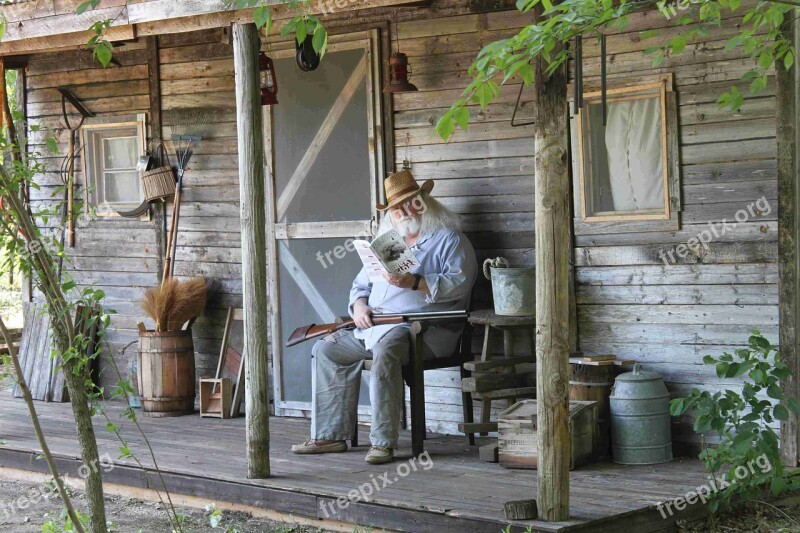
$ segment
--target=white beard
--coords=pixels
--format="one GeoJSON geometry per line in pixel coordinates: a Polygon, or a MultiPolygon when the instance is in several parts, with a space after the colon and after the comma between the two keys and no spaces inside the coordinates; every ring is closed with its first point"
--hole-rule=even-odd
{"type": "Polygon", "coordinates": [[[394,223],[395,227],[403,237],[413,237],[419,234],[421,227],[421,221],[417,218],[409,217],[406,217],[394,223]]]}

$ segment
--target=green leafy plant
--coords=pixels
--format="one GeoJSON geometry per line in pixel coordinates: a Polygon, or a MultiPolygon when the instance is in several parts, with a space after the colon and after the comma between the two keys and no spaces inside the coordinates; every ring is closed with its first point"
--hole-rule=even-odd
{"type": "Polygon", "coordinates": [[[224,517],[223,512],[213,503],[206,506],[204,510],[205,511],[204,515],[208,520],[209,526],[213,529],[220,529],[225,531],[225,533],[238,533],[237,529],[231,526],[226,527],[223,523],[224,517]]]}
{"type": "Polygon", "coordinates": [[[89,528],[89,516],[79,512],[76,513],[81,524],[76,527],[67,513],[66,510],[62,510],[60,516],[56,519],[51,519],[45,522],[41,527],[42,533],[76,533],[89,528]]]}
{"type": "MultiPolygon", "coordinates": [[[[640,0],[563,0],[557,3],[547,0],[517,0],[516,8],[525,14],[536,8],[542,11],[537,21],[522,28],[516,35],[490,43],[482,48],[468,70],[472,78],[460,97],[438,121],[436,131],[445,141],[451,137],[457,125],[466,131],[470,116],[469,104],[478,104],[483,110],[501,94],[500,86],[512,80],[528,85],[534,81],[533,61],[540,57],[546,65],[544,74],[548,75],[567,63],[571,56],[570,44],[577,35],[590,38],[614,31],[622,31],[629,25],[630,14],[655,8],[654,3],[640,0]]],[[[684,52],[693,39],[705,35],[709,27],[720,26],[723,17],[741,16],[738,33],[727,42],[726,50],[741,47],[756,65],[742,77],[750,81],[750,92],[757,93],[766,88],[768,71],[778,61],[788,70],[794,63],[796,52],[792,44],[781,32],[782,24],[796,3],[764,0],[741,9],[740,0],[693,0],[691,6],[674,19],[664,9],[660,10],[673,27],[684,27],[683,31],[664,44],[646,48],[645,53],[651,54],[654,68],[662,65],[667,58],[684,52]]],[[[718,104],[731,109],[741,107],[742,100],[732,90],[721,95],[718,104]]],[[[661,33],[657,30],[640,31],[641,39],[652,39],[661,33]]]]}
{"type": "MultiPolygon", "coordinates": [[[[296,42],[301,45],[308,36],[312,35],[312,45],[314,50],[320,57],[324,56],[328,46],[328,32],[318,17],[313,14],[310,0],[291,0],[286,4],[291,8],[300,12],[284,23],[279,32],[282,38],[294,32],[296,42]]],[[[226,7],[231,8],[235,6],[238,9],[254,8],[253,13],[254,22],[259,29],[263,29],[265,35],[268,39],[271,32],[274,21],[269,4],[263,0],[225,0],[226,7]]]]}
{"type": "MultiPolygon", "coordinates": [[[[511,533],[511,527],[510,525],[503,529],[501,533],[511,533]]],[[[532,527],[529,526],[525,531],[525,533],[531,533],[533,532],[532,527]]]]}
{"type": "MultiPolygon", "coordinates": [[[[107,33],[117,18],[125,12],[127,1],[114,18],[105,19],[94,22],[88,28],[92,35],[87,43],[87,47],[91,50],[94,58],[105,68],[111,64],[113,57],[113,47],[111,43],[107,38],[107,33]]],[[[80,16],[90,10],[96,9],[100,5],[100,0],[85,0],[76,6],[75,13],[80,16]]]]}
{"type": "MultiPolygon", "coordinates": [[[[328,48],[328,32],[318,17],[313,14],[310,0],[290,0],[287,4],[290,8],[300,11],[285,23],[280,30],[280,36],[286,36],[294,32],[297,43],[300,44],[311,34],[313,50],[323,58],[328,48]]],[[[96,21],[88,28],[92,35],[87,43],[87,47],[92,50],[93,56],[104,68],[110,65],[113,58],[113,46],[107,38],[108,31],[124,9],[115,18],[96,21]]],[[[264,35],[268,38],[272,30],[274,21],[270,4],[264,0],[222,0],[224,6],[228,9],[253,9],[253,20],[257,27],[264,31],[264,35]]],[[[99,6],[101,0],[87,0],[80,3],[76,8],[75,13],[80,15],[99,6]]],[[[0,23],[0,39],[5,28],[4,24],[0,23]]]]}
{"type": "Polygon", "coordinates": [[[106,39],[106,31],[111,27],[112,20],[109,19],[95,22],[89,29],[95,33],[87,43],[87,47],[91,49],[94,57],[104,68],[110,64],[113,57],[113,48],[111,43],[106,39]]]}
{"type": "Polygon", "coordinates": [[[222,521],[223,517],[221,510],[216,508],[216,505],[212,503],[205,507],[205,515],[209,522],[209,526],[213,529],[217,529],[220,525],[222,521]]]}
{"type": "MultiPolygon", "coordinates": [[[[59,221],[63,200],[59,199],[60,188],[54,191],[54,204],[29,202],[28,190],[40,188],[35,179],[47,170],[42,155],[34,144],[23,158],[13,130],[6,133],[0,132],[0,152],[9,154],[0,167],[0,196],[5,201],[0,223],[0,275],[8,274],[11,264],[32,280],[46,304],[45,311],[50,315],[54,342],[53,356],[58,355],[72,404],[84,463],[91,465],[100,464],[91,417],[100,414],[106,418],[108,431],[112,432],[121,440],[123,457],[133,459],[146,471],[128,448],[120,433],[121,429],[111,422],[104,409],[104,391],[91,381],[90,365],[104,350],[109,351],[106,333],[113,311],[103,307],[104,291],[91,286],[81,286],[65,272],[58,273],[58,263],[62,260],[68,264],[69,259],[61,242],[60,232],[50,232],[47,227],[49,219],[59,221]],[[85,319],[82,327],[77,327],[74,318],[78,309],[94,310],[83,314],[85,319]],[[96,328],[101,341],[95,345],[93,335],[86,333],[96,328]]],[[[86,493],[91,515],[90,525],[92,532],[107,532],[101,475],[97,468],[90,468],[86,478],[86,493]]],[[[143,437],[166,495],[165,505],[174,529],[182,532],[182,525],[178,519],[148,440],[139,426],[134,412],[130,409],[123,415],[132,421],[143,437]]],[[[68,502],[66,491],[59,487],[69,522],[50,521],[44,527],[81,532],[87,528],[68,502]]],[[[129,396],[132,389],[110,357],[119,380],[113,395],[129,396]]],[[[45,131],[33,124],[24,124],[20,114],[15,111],[11,113],[20,131],[45,131]]],[[[24,378],[18,358],[9,352],[14,357],[3,357],[4,363],[13,361],[17,379],[22,387],[24,378]]],[[[38,428],[35,410],[29,395],[26,399],[34,425],[38,428]]],[[[0,330],[4,339],[10,338],[1,316],[0,330]]],[[[37,430],[37,438],[45,451],[45,436],[37,430]]],[[[52,476],[59,477],[54,464],[49,460],[52,476]]],[[[75,211],[81,212],[81,204],[76,202],[75,211]]],[[[55,142],[46,142],[52,151],[55,142]]]]}
{"type": "Polygon", "coordinates": [[[734,496],[750,500],[770,491],[774,497],[800,486],[800,481],[784,468],[780,459],[778,434],[770,425],[776,421],[786,421],[792,412],[800,415],[800,405],[795,398],[786,398],[779,384],[790,376],[789,368],[781,362],[778,349],[754,329],[747,346],[716,357],[708,355],[704,357],[704,364],[715,365],[717,377],[727,379],[745,377],[741,392],[729,389],[712,393],[693,389],[688,397],[672,399],[670,407],[671,414],[678,417],[689,410],[695,416],[694,430],[699,433],[714,432],[720,436],[720,443],[715,447],[706,447],[699,456],[709,472],[720,476],[730,484],[725,489],[711,492],[708,497],[711,509],[715,512],[721,504],[730,502],[734,496]]]}

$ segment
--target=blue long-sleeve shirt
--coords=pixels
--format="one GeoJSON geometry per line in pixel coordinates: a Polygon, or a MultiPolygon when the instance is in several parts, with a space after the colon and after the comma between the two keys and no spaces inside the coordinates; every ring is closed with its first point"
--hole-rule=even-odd
{"type": "MultiPolygon", "coordinates": [[[[350,292],[349,309],[352,317],[354,303],[360,298],[368,298],[368,305],[377,313],[401,313],[467,310],[471,292],[477,276],[477,263],[474,250],[468,238],[460,230],[442,229],[427,235],[421,235],[411,249],[421,264],[411,272],[423,276],[431,294],[391,285],[384,280],[370,282],[366,270],[362,269],[355,279],[350,292]]],[[[461,328],[433,327],[425,333],[424,342],[437,358],[451,356],[461,333],[461,328]]],[[[390,330],[404,325],[393,324],[375,326],[366,330],[356,329],[355,337],[364,340],[366,349],[370,349],[390,330]]]]}

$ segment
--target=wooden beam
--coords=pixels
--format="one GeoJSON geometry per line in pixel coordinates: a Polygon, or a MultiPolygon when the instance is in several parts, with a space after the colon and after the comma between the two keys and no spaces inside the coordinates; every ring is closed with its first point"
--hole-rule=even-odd
{"type": "Polygon", "coordinates": [[[536,73],[533,102],[535,161],[536,322],[538,457],[538,503],[541,519],[553,521],[564,521],[569,517],[569,480],[570,446],[568,398],[569,317],[569,258],[571,253],[570,232],[569,183],[567,166],[568,148],[566,125],[568,121],[566,72],[562,66],[548,78],[544,73],[547,64],[540,57],[535,64],[536,73]]]}
{"type": "MultiPolygon", "coordinates": [[[[788,366],[792,375],[781,383],[785,397],[800,400],[800,341],[798,337],[799,328],[800,284],[797,279],[800,274],[800,248],[797,243],[800,238],[800,188],[798,184],[798,138],[796,132],[798,114],[798,69],[796,65],[788,72],[780,61],[776,68],[777,171],[778,176],[779,214],[778,227],[779,245],[779,327],[781,360],[788,366]]],[[[795,414],[790,411],[789,420],[781,422],[781,453],[783,462],[789,467],[797,466],[800,453],[800,422],[795,414]]],[[[798,36],[797,21],[793,18],[784,22],[783,33],[789,39],[797,44],[798,36]]]]}
{"type": "Polygon", "coordinates": [[[0,129],[6,126],[6,118],[11,121],[11,117],[6,117],[5,109],[6,95],[6,86],[5,79],[6,69],[4,59],[0,56],[0,129]]]}
{"type": "MultiPolygon", "coordinates": [[[[88,41],[95,33],[84,29],[80,31],[15,40],[6,40],[0,41],[0,56],[4,56],[16,54],[39,53],[45,53],[70,49],[85,48],[88,41]]],[[[111,42],[125,41],[134,39],[136,35],[133,25],[111,27],[106,33],[106,39],[111,42]]]]}
{"type": "Polygon", "coordinates": [[[269,394],[268,383],[267,322],[268,310],[267,303],[265,179],[263,140],[263,122],[259,91],[260,83],[258,60],[260,42],[255,24],[233,24],[233,38],[239,167],[242,256],[242,283],[245,337],[244,341],[246,406],[248,478],[261,479],[270,477],[269,446],[269,394]]]}
{"type": "MultiPolygon", "coordinates": [[[[60,15],[27,19],[23,21],[10,21],[7,26],[6,32],[3,37],[3,41],[9,42],[76,32],[80,32],[88,30],[92,24],[102,21],[111,20],[111,27],[129,25],[127,5],[102,8],[90,9],[79,15],[73,12],[60,15]]],[[[140,4],[145,5],[150,3],[140,4]]]]}
{"type": "MultiPolygon", "coordinates": [[[[501,11],[509,9],[508,4],[502,1],[494,2],[464,2],[460,0],[438,0],[434,7],[429,7],[431,1],[403,0],[363,0],[325,14],[320,12],[324,23],[331,33],[349,32],[352,28],[375,27],[385,27],[387,20],[402,22],[459,16],[492,11],[501,11]]],[[[210,4],[202,0],[197,14],[192,14],[183,4],[191,6],[196,2],[171,2],[177,5],[175,13],[190,13],[189,15],[163,19],[142,12],[158,2],[148,2],[129,4],[127,12],[127,25],[111,27],[106,36],[109,41],[121,41],[135,38],[227,27],[235,23],[250,23],[253,19],[252,9],[226,11],[221,2],[217,2],[217,12],[202,12],[210,8],[210,4]]],[[[84,31],[88,24],[76,29],[62,28],[54,33],[39,37],[0,42],[0,55],[14,55],[46,52],[83,47],[93,33],[84,31]]],[[[274,5],[273,16],[276,21],[286,21],[297,12],[284,5],[274,5]]],[[[387,31],[384,38],[384,50],[390,50],[387,31]]],[[[31,21],[41,17],[43,13],[30,14],[31,21]]],[[[171,0],[164,0],[162,8],[163,14],[171,0]]],[[[60,13],[47,18],[57,19],[68,14],[60,13]]]]}
{"type": "Polygon", "coordinates": [[[265,199],[268,272],[269,327],[270,331],[274,332],[271,336],[273,380],[273,386],[275,402],[274,414],[282,417],[284,410],[279,404],[283,399],[282,376],[282,367],[283,347],[281,342],[280,289],[280,270],[278,262],[278,250],[276,236],[276,191],[274,171],[273,119],[272,106],[262,106],[266,176],[266,194],[265,199]]]}
{"type": "MultiPolygon", "coordinates": [[[[223,18],[226,13],[244,13],[251,16],[253,9],[235,10],[235,2],[232,8],[225,7],[225,3],[218,0],[195,0],[183,2],[176,2],[172,0],[153,0],[146,2],[128,5],[128,17],[131,23],[143,23],[206,15],[220,14],[223,18]]],[[[429,4],[429,2],[418,0],[358,0],[345,2],[344,7],[338,7],[342,0],[322,0],[318,2],[310,2],[309,7],[311,13],[324,16],[341,12],[353,11],[366,8],[372,8],[429,4]]],[[[285,0],[267,0],[266,3],[271,5],[276,19],[292,16],[285,0]]]]}
{"type": "MultiPolygon", "coordinates": [[[[150,139],[162,139],[162,109],[160,77],[159,45],[157,36],[153,36],[146,39],[148,78],[150,139]]],[[[162,282],[166,249],[167,230],[166,225],[166,202],[159,201],[152,205],[153,215],[153,224],[156,241],[158,283],[162,282]]]]}
{"type": "MultiPolygon", "coordinates": [[[[17,108],[16,110],[22,117],[19,125],[15,128],[18,139],[18,145],[24,161],[28,156],[28,137],[29,133],[26,125],[28,120],[27,107],[27,74],[24,68],[17,69],[17,77],[15,91],[17,108]]],[[[33,297],[33,288],[32,277],[20,272],[21,292],[22,301],[26,303],[32,301],[33,297]]],[[[27,203],[30,198],[30,185],[26,184],[23,191],[23,196],[27,203]]]]}

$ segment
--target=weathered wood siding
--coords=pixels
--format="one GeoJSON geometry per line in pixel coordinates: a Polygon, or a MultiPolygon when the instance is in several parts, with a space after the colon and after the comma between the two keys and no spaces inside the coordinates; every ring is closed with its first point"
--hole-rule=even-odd
{"type": "MultiPolygon", "coordinates": [[[[116,55],[123,67],[103,69],[94,62],[89,51],[84,50],[35,56],[29,63],[27,70],[27,114],[30,122],[47,130],[29,131],[29,148],[40,152],[49,170],[37,179],[40,189],[31,189],[31,197],[37,207],[63,202],[63,193],[57,191],[57,187],[64,187],[57,172],[67,151],[68,135],[61,113],[61,97],[55,87],[66,86],[98,117],[109,117],[147,112],[149,106],[146,55],[143,42],[119,48],[116,55]],[[46,137],[51,135],[56,138],[60,155],[53,154],[44,144],[46,137]]],[[[127,373],[127,359],[136,349],[129,347],[125,357],[119,356],[119,350],[137,337],[136,324],[141,318],[138,302],[145,287],[155,284],[157,277],[157,253],[152,222],[135,219],[105,219],[76,223],[76,247],[67,251],[71,261],[64,263],[64,270],[78,282],[78,290],[93,284],[107,292],[106,306],[118,312],[113,318],[114,328],[108,334],[109,346],[104,358],[113,354],[123,375],[127,373]]],[[[112,365],[105,358],[100,382],[107,387],[119,380],[112,365]]],[[[82,162],[79,156],[75,164],[77,183],[83,183],[82,162]]],[[[50,218],[44,226],[59,235],[58,220],[50,218]]],[[[79,116],[67,103],[67,109],[73,125],[77,125],[79,116]]],[[[83,198],[83,188],[77,187],[76,198],[83,198]]]]}
{"type": "MultiPolygon", "coordinates": [[[[209,298],[206,312],[194,326],[198,377],[213,376],[216,368],[227,306],[241,306],[241,260],[232,50],[223,30],[209,30],[195,33],[161,37],[160,65],[162,108],[164,119],[163,136],[168,139],[175,128],[170,110],[198,106],[210,108],[213,116],[205,137],[193,157],[184,179],[184,190],[175,271],[177,277],[203,276],[209,281],[209,298]]],[[[123,67],[99,68],[87,50],[37,56],[28,65],[28,115],[31,123],[50,128],[50,132],[31,132],[31,148],[44,152],[49,171],[38,179],[42,189],[31,194],[40,205],[55,202],[50,198],[60,183],[57,171],[62,159],[52,155],[43,143],[47,134],[54,134],[59,142],[59,152],[66,153],[68,136],[62,125],[60,96],[55,87],[66,86],[101,118],[149,112],[148,71],[145,43],[141,42],[120,47],[114,54],[123,67]]],[[[144,318],[138,303],[145,288],[156,284],[158,279],[156,233],[154,221],[115,217],[103,217],[79,224],[76,234],[76,248],[67,252],[72,262],[64,269],[83,286],[93,284],[105,290],[107,307],[116,310],[109,335],[110,346],[104,357],[113,354],[123,375],[127,372],[128,360],[135,352],[135,346],[129,348],[124,358],[119,355],[119,349],[137,338],[136,323],[144,318]]],[[[106,385],[116,382],[115,372],[107,360],[101,384],[106,385]]],[[[54,229],[58,222],[52,219],[47,226],[54,229]]],[[[170,221],[172,203],[169,204],[167,226],[170,221]]],[[[170,154],[174,146],[168,141],[166,145],[170,154]]],[[[77,178],[81,184],[84,178],[79,170],[77,178]]],[[[83,168],[79,159],[75,168],[83,168]]]]}
{"type": "MultiPolygon", "coordinates": [[[[186,108],[206,108],[212,112],[211,123],[204,128],[204,137],[195,151],[185,175],[174,275],[181,277],[202,276],[209,282],[209,297],[206,312],[194,325],[194,333],[198,377],[213,376],[216,370],[227,306],[242,306],[241,257],[241,242],[239,216],[239,193],[233,53],[227,33],[218,29],[159,37],[162,108],[164,112],[164,136],[166,140],[180,127],[171,111],[186,108]]],[[[172,151],[172,142],[166,143],[172,151]]]]}
{"type": "MultiPolygon", "coordinates": [[[[419,88],[419,92],[399,94],[394,97],[395,166],[400,169],[407,157],[417,179],[435,179],[433,195],[446,206],[461,215],[463,228],[473,243],[480,263],[487,257],[505,256],[513,263],[534,266],[534,195],[533,162],[534,148],[532,126],[511,127],[510,122],[520,87],[518,80],[503,87],[501,96],[483,112],[478,105],[471,106],[473,117],[468,131],[457,130],[450,142],[444,142],[433,128],[439,118],[460,95],[469,80],[466,70],[481,48],[489,42],[515,34],[530,18],[514,11],[508,11],[399,23],[400,50],[407,54],[413,70],[411,81],[419,88]]],[[[459,372],[455,369],[426,372],[427,426],[433,430],[450,433],[457,432],[457,424],[463,420],[459,372]]],[[[476,308],[490,307],[489,284],[480,274],[476,290],[476,308]]],[[[525,90],[517,122],[530,120],[530,90],[525,90]]],[[[475,348],[477,352],[483,333],[476,330],[475,348]]],[[[479,401],[475,405],[476,421],[480,415],[479,401]]],[[[531,353],[527,343],[523,353],[531,353]]]]}
{"type": "MultiPolygon", "coordinates": [[[[679,104],[682,209],[678,232],[616,233],[612,224],[604,234],[576,236],[575,257],[579,347],[588,354],[611,353],[636,359],[664,376],[673,394],[683,394],[696,385],[711,388],[737,385],[717,380],[712,368],[702,365],[702,355],[742,345],[753,326],[777,343],[777,195],[773,81],[764,93],[751,97],[739,78],[752,64],[739,50],[724,51],[725,42],[736,30],[729,20],[656,70],[641,50],[653,44],[639,39],[639,30],[666,26],[662,16],[652,12],[634,16],[626,32],[609,37],[609,82],[673,73],[679,104]],[[664,265],[658,253],[685,242],[713,222],[732,221],[737,212],[763,196],[772,209],[738,225],[675,265],[664,265]],[[716,96],[734,84],[748,96],[739,113],[717,109],[716,96]]],[[[503,86],[501,97],[485,111],[475,107],[469,132],[457,131],[450,143],[441,142],[432,127],[468,83],[467,67],[483,45],[512,33],[527,22],[517,11],[437,17],[422,8],[409,20],[406,12],[399,25],[400,49],[408,55],[419,92],[395,95],[393,115],[395,167],[408,158],[416,177],[436,179],[435,196],[463,216],[464,228],[477,249],[479,260],[502,255],[517,264],[534,265],[533,137],[532,126],[509,127],[520,85],[503,86]]],[[[223,30],[216,29],[160,37],[160,58],[162,109],[203,106],[214,108],[213,126],[192,159],[186,177],[175,272],[179,277],[203,276],[210,281],[211,295],[206,313],[194,326],[199,377],[214,372],[227,305],[241,305],[241,259],[232,50],[223,30]]],[[[112,351],[135,339],[142,287],[157,283],[155,229],[149,220],[95,220],[79,228],[71,271],[81,284],[96,283],[108,292],[108,305],[121,313],[113,318],[112,351]]],[[[31,60],[28,72],[28,113],[33,121],[55,128],[61,127],[59,95],[53,87],[66,84],[94,111],[104,116],[148,111],[148,81],[144,44],[128,44],[116,51],[123,67],[98,69],[85,51],[43,55],[31,60]]],[[[458,371],[445,370],[427,373],[428,428],[453,433],[462,416],[458,371]]],[[[599,76],[598,46],[589,40],[585,45],[587,83],[599,76]]],[[[43,174],[36,198],[44,202],[58,183],[56,173],[43,174]]],[[[490,307],[488,283],[480,277],[477,307],[490,307]]],[[[682,422],[675,427],[675,439],[684,443],[698,439],[682,422]]],[[[518,121],[530,119],[530,91],[524,91],[518,121]]],[[[164,137],[174,131],[167,112],[164,118],[164,137]]],[[[32,134],[33,143],[42,148],[42,133],[32,134]]],[[[62,151],[67,137],[57,130],[62,151]]],[[[116,380],[108,369],[103,383],[116,380]]]]}
{"type": "MultiPolygon", "coordinates": [[[[717,379],[714,367],[701,363],[705,354],[718,354],[746,344],[751,329],[758,329],[775,344],[778,338],[777,198],[774,77],[764,92],[752,97],[747,83],[739,79],[754,63],[739,50],[724,51],[726,40],[738,32],[737,19],[728,19],[703,37],[690,42],[683,54],[668,58],[660,68],[653,68],[651,58],[641,52],[656,40],[666,42],[676,31],[664,29],[656,39],[641,41],[639,31],[649,27],[662,27],[667,24],[657,11],[634,16],[624,33],[608,36],[608,85],[672,72],[679,105],[682,213],[679,232],[616,233],[612,222],[603,235],[577,235],[575,254],[579,344],[586,354],[611,353],[639,361],[648,369],[662,374],[672,395],[684,395],[694,387],[715,390],[739,386],[739,380],[717,379]],[[706,247],[695,247],[686,258],[666,265],[659,252],[666,253],[709,228],[712,224],[718,234],[706,247]],[[716,98],[735,85],[745,94],[745,103],[740,112],[719,109],[716,98]],[[736,215],[762,197],[768,207],[761,212],[748,213],[746,222],[736,222],[736,215]],[[722,220],[732,224],[723,229],[722,220]]],[[[598,83],[600,66],[598,45],[591,39],[584,48],[586,83],[598,83]]],[[[700,441],[685,417],[673,424],[673,440],[679,443],[696,443],[700,441]]]]}

